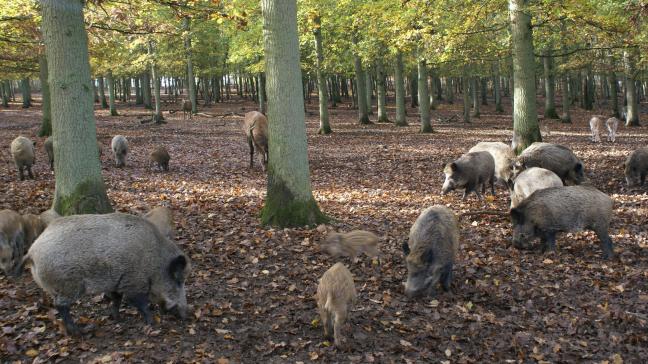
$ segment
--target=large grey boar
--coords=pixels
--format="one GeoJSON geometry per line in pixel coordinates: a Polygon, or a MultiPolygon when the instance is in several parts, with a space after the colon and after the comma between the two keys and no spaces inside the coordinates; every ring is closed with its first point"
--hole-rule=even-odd
{"type": "Polygon", "coordinates": [[[324,336],[328,339],[333,333],[334,342],[337,347],[342,347],[344,339],[342,333],[343,326],[347,318],[352,306],[356,300],[356,292],[353,277],[349,270],[343,264],[338,262],[325,272],[319,281],[316,295],[316,299],[324,332],[324,336]]]}
{"type": "Polygon", "coordinates": [[[126,157],[129,151],[129,146],[126,137],[121,135],[117,135],[113,137],[111,144],[111,148],[115,159],[115,163],[117,167],[124,167],[126,164],[126,157]]]}
{"type": "Polygon", "coordinates": [[[31,265],[32,274],[37,284],[50,296],[62,317],[68,334],[77,335],[79,331],[70,314],[70,306],[83,296],[104,293],[113,300],[112,316],[117,318],[122,297],[137,308],[148,324],[152,323],[149,300],[159,304],[164,310],[171,310],[184,319],[188,313],[185,290],[185,280],[190,270],[189,260],[176,244],[163,236],[153,224],[141,217],[119,213],[99,215],[79,215],[55,219],[33,244],[23,262],[31,265]]]}
{"type": "Polygon", "coordinates": [[[50,135],[50,137],[48,137],[44,143],[44,148],[48,157],[48,160],[50,165],[50,169],[54,171],[54,152],[53,143],[53,139],[50,135]]]}
{"type": "Polygon", "coordinates": [[[483,199],[482,194],[485,193],[486,185],[490,184],[491,191],[493,195],[495,194],[494,185],[495,178],[494,174],[495,166],[495,160],[489,152],[473,152],[462,155],[459,159],[447,164],[444,169],[446,177],[442,189],[442,194],[446,194],[451,191],[458,188],[465,188],[462,198],[464,201],[470,192],[475,192],[478,198],[483,199]],[[479,190],[481,187],[481,194],[479,190]]]}
{"type": "Polygon", "coordinates": [[[554,173],[546,169],[536,167],[532,167],[525,170],[518,175],[514,182],[513,190],[511,192],[511,203],[510,207],[514,208],[520,204],[527,197],[537,190],[552,187],[558,187],[563,186],[561,179],[554,173]]]}
{"type": "Polygon", "coordinates": [[[515,159],[515,154],[509,145],[502,142],[480,142],[469,150],[469,152],[486,152],[490,153],[494,160],[495,165],[494,169],[496,180],[508,187],[512,186],[512,165],[515,159]]]}
{"type": "Polygon", "coordinates": [[[408,275],[405,287],[405,294],[410,298],[422,295],[434,295],[436,284],[440,282],[442,287],[445,291],[449,291],[452,278],[452,271],[459,242],[459,232],[456,219],[452,211],[444,206],[432,206],[423,211],[411,228],[408,242],[403,243],[403,250],[406,255],[406,263],[408,271],[408,275]]]}
{"type": "Polygon", "coordinates": [[[0,267],[5,273],[5,275],[20,275],[21,266],[21,261],[31,245],[47,226],[46,222],[42,220],[39,216],[31,214],[21,215],[14,211],[10,210],[2,210],[0,213],[0,267]]]}
{"type": "Polygon", "coordinates": [[[268,121],[264,114],[257,111],[253,111],[246,113],[243,123],[243,130],[246,134],[250,151],[250,164],[249,168],[253,168],[253,163],[255,148],[261,159],[263,169],[265,172],[268,161],[268,121]]]}
{"type": "Polygon", "coordinates": [[[648,147],[644,147],[638,149],[631,153],[624,164],[625,174],[627,184],[631,187],[639,185],[643,186],[645,182],[646,176],[648,173],[648,147]]]}
{"type": "Polygon", "coordinates": [[[613,257],[612,241],[608,234],[608,230],[612,214],[613,200],[604,193],[590,186],[565,186],[543,189],[535,192],[510,211],[513,227],[513,245],[518,248],[530,248],[533,242],[538,237],[541,241],[543,251],[555,250],[556,233],[561,232],[569,232],[587,229],[594,231],[600,240],[605,259],[613,257]]]}
{"type": "Polygon", "coordinates": [[[30,179],[34,179],[32,171],[32,165],[35,164],[35,156],[34,143],[29,139],[22,136],[17,136],[12,142],[10,146],[10,150],[17,169],[19,173],[19,177],[21,181],[25,179],[24,174],[24,170],[27,170],[30,179]]]}
{"type": "Polygon", "coordinates": [[[575,155],[570,149],[562,145],[540,142],[536,142],[531,145],[520,154],[515,162],[514,171],[516,175],[525,169],[532,167],[538,167],[550,170],[560,177],[564,185],[577,185],[582,183],[585,179],[583,163],[575,155]]]}

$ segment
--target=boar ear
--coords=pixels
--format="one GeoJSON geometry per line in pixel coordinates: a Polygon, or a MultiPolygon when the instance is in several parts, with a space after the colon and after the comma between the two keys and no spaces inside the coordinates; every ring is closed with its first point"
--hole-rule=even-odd
{"type": "Polygon", "coordinates": [[[459,169],[458,165],[454,162],[453,161],[450,165],[451,170],[454,172],[455,172],[459,169]]]}
{"type": "Polygon", "coordinates": [[[514,224],[523,224],[524,222],[524,216],[523,212],[519,209],[518,208],[514,208],[510,210],[510,214],[514,224]]]}
{"type": "Polygon", "coordinates": [[[183,282],[186,268],[188,263],[186,258],[184,255],[180,255],[172,260],[168,268],[169,273],[173,280],[179,284],[183,282]]]}
{"type": "Polygon", "coordinates": [[[402,244],[402,249],[404,253],[406,256],[409,255],[410,251],[410,248],[407,240],[405,240],[402,244]]]}

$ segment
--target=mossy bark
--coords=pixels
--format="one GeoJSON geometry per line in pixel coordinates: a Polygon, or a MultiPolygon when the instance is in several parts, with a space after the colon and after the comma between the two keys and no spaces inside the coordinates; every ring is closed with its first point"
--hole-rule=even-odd
{"type": "Polygon", "coordinates": [[[112,206],[106,196],[106,191],[103,182],[98,183],[95,181],[87,180],[76,185],[74,189],[68,193],[64,194],[60,192],[60,188],[56,190],[53,207],[56,212],[63,216],[78,214],[97,214],[113,212],[112,206]]]}
{"type": "Polygon", "coordinates": [[[270,177],[275,175],[269,170],[268,191],[264,206],[261,212],[261,220],[264,225],[287,227],[296,227],[314,225],[327,222],[329,219],[321,211],[318,206],[316,201],[312,197],[308,199],[304,200],[296,198],[288,187],[285,182],[273,176],[273,181],[270,183],[270,177]]]}

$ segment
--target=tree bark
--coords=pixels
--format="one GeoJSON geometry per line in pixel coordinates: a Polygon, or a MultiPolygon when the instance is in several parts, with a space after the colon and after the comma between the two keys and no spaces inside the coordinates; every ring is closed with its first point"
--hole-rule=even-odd
{"type": "Polygon", "coordinates": [[[188,90],[189,96],[192,106],[192,114],[197,114],[196,89],[195,82],[194,78],[193,67],[191,43],[190,24],[190,19],[187,15],[183,18],[184,42],[185,50],[186,54],[187,72],[188,90]]]}
{"type": "Polygon", "coordinates": [[[385,80],[385,76],[383,72],[383,68],[382,59],[378,58],[376,61],[376,73],[377,95],[377,104],[378,122],[389,123],[390,121],[387,114],[386,107],[386,99],[385,80]]]}
{"type": "Polygon", "coordinates": [[[559,117],[556,111],[555,104],[555,83],[552,51],[551,50],[551,43],[547,49],[543,58],[544,77],[545,85],[545,98],[544,117],[550,119],[558,119],[559,117]]]}
{"type": "Polygon", "coordinates": [[[149,71],[147,69],[142,75],[142,79],[141,88],[143,100],[144,105],[145,109],[149,109],[149,110],[153,108],[152,104],[151,85],[151,79],[149,71]]]}
{"type": "Polygon", "coordinates": [[[449,105],[454,103],[454,95],[453,78],[451,77],[447,77],[445,78],[446,92],[446,99],[449,105]]]}
{"type": "MultiPolygon", "coordinates": [[[[107,74],[106,75],[106,81],[108,82],[109,98],[109,105],[110,115],[113,116],[118,116],[118,114],[115,103],[116,96],[115,89],[115,84],[114,79],[112,74],[112,70],[108,70],[107,74]]],[[[70,0],[65,0],[68,1],[70,0]]]]}
{"type": "Polygon", "coordinates": [[[517,155],[534,142],[542,141],[538,123],[537,114],[535,80],[535,63],[533,46],[530,10],[526,8],[529,0],[509,0],[510,17],[512,32],[514,79],[513,130],[513,141],[512,146],[517,155]]]}
{"type": "Polygon", "coordinates": [[[150,57],[151,62],[150,66],[151,70],[151,78],[153,83],[154,99],[155,111],[153,119],[157,123],[161,123],[164,119],[161,108],[161,100],[160,83],[160,79],[158,75],[156,60],[153,47],[153,43],[150,39],[148,42],[148,53],[150,57]]]}
{"type": "Polygon", "coordinates": [[[0,88],[2,91],[2,103],[3,107],[8,108],[9,106],[10,90],[9,81],[5,80],[4,81],[0,80],[0,88]]]}
{"type": "MultiPolygon", "coordinates": [[[[361,60],[359,55],[354,55],[354,65],[356,76],[356,91],[358,103],[358,107],[359,121],[360,124],[371,124],[368,114],[368,110],[365,84],[365,73],[363,70],[361,60]]],[[[354,36],[353,40],[354,44],[358,42],[357,41],[354,36]]]]}
{"type": "Polygon", "coordinates": [[[105,91],[104,78],[105,77],[102,76],[98,77],[98,88],[100,99],[101,107],[104,109],[108,108],[108,103],[106,99],[105,91]]]}
{"type": "Polygon", "coordinates": [[[470,118],[471,100],[469,88],[469,78],[468,73],[465,69],[462,79],[462,85],[463,107],[463,120],[466,124],[471,122],[470,118]]]}
{"type": "Polygon", "coordinates": [[[421,126],[420,133],[429,133],[433,132],[431,124],[429,91],[427,83],[428,76],[427,71],[427,65],[425,59],[421,58],[418,61],[418,97],[421,126]]]}
{"type": "Polygon", "coordinates": [[[263,73],[259,73],[258,77],[259,89],[258,93],[259,95],[259,110],[260,112],[265,114],[266,112],[266,99],[267,101],[266,91],[265,74],[263,73]]]}
{"type": "Polygon", "coordinates": [[[499,65],[499,61],[496,61],[493,65],[493,84],[494,88],[495,110],[496,112],[500,113],[504,111],[502,106],[501,99],[500,78],[499,65]]]}
{"type": "Polygon", "coordinates": [[[39,76],[41,84],[42,92],[42,122],[41,127],[38,133],[39,137],[49,136],[52,134],[51,113],[51,102],[50,87],[48,79],[48,70],[47,59],[45,54],[41,54],[39,57],[39,76]]]}
{"type": "Polygon", "coordinates": [[[29,78],[23,78],[21,81],[22,103],[22,107],[24,108],[28,108],[32,106],[31,101],[31,90],[29,78]]]}
{"type": "Polygon", "coordinates": [[[471,77],[471,88],[470,86],[471,91],[473,108],[473,112],[472,116],[476,118],[480,118],[480,100],[479,93],[480,89],[479,84],[479,77],[477,76],[473,76],[475,77],[471,77]]]}
{"type": "Polygon", "coordinates": [[[136,102],[134,103],[137,105],[141,105],[143,104],[143,100],[141,84],[141,77],[136,77],[134,78],[135,86],[136,102]]]}
{"type": "Polygon", "coordinates": [[[410,89],[411,102],[410,106],[413,108],[417,107],[419,105],[418,100],[418,72],[416,68],[411,71],[409,79],[410,89]]]}
{"type": "Polygon", "coordinates": [[[326,79],[324,75],[323,68],[324,59],[321,28],[321,20],[319,15],[316,15],[313,19],[314,28],[313,31],[316,54],[316,74],[318,89],[319,106],[320,126],[317,134],[330,134],[332,131],[329,123],[328,104],[328,100],[326,79]]]}
{"type": "Polygon", "coordinates": [[[52,123],[53,129],[55,184],[55,193],[53,207],[60,215],[98,213],[106,213],[112,210],[101,174],[101,167],[97,150],[96,131],[92,98],[92,90],[86,32],[83,17],[83,3],[76,0],[42,0],[42,28],[48,63],[49,82],[51,86],[52,123]]]}
{"type": "Polygon", "coordinates": [[[372,104],[373,89],[372,84],[372,80],[371,73],[369,69],[369,67],[368,66],[365,70],[365,88],[366,92],[365,95],[367,99],[367,114],[369,115],[373,115],[372,104]]]}
{"type": "Polygon", "coordinates": [[[638,51],[635,49],[624,51],[624,62],[626,77],[625,87],[626,91],[627,108],[625,126],[640,126],[638,108],[638,100],[636,86],[636,66],[635,64],[638,51]]]}
{"type": "Polygon", "coordinates": [[[616,74],[612,71],[611,71],[608,78],[610,85],[609,84],[610,96],[612,104],[611,108],[612,110],[612,114],[615,118],[620,116],[619,110],[618,95],[618,86],[616,74]]]}
{"type": "Polygon", "coordinates": [[[312,194],[310,181],[304,109],[302,99],[300,60],[297,26],[297,9],[296,0],[262,0],[263,28],[269,107],[268,111],[269,127],[269,156],[267,197],[261,215],[262,223],[278,227],[312,225],[327,221],[326,217],[320,210],[312,194]]]}
{"type": "Polygon", "coordinates": [[[396,104],[396,117],[395,126],[407,126],[405,103],[405,93],[403,64],[402,53],[399,51],[396,56],[395,70],[394,83],[395,81],[396,104]]]}

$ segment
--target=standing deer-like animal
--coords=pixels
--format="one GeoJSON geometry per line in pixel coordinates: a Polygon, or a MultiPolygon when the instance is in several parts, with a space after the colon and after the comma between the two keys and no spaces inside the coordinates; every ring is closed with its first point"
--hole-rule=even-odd
{"type": "Polygon", "coordinates": [[[264,114],[257,111],[252,111],[245,114],[245,117],[243,123],[243,130],[246,134],[250,151],[250,163],[249,168],[253,168],[253,163],[255,148],[260,155],[263,170],[266,171],[268,160],[268,121],[264,114]]]}

